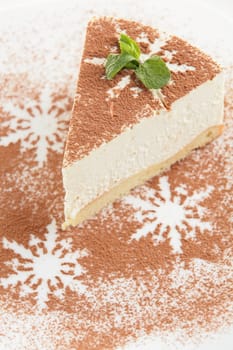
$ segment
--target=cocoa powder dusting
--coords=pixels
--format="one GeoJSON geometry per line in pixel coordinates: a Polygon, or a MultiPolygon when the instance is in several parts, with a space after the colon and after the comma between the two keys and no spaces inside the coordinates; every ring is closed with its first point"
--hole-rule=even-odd
{"type": "MultiPolygon", "coordinates": [[[[232,246],[232,222],[233,212],[232,181],[233,79],[227,83],[225,105],[225,130],[221,137],[204,148],[195,151],[183,161],[177,163],[167,172],[148,181],[145,185],[135,189],[127,196],[104,209],[95,217],[77,227],[62,231],[63,213],[63,192],[61,172],[64,144],[71,110],[72,92],[70,77],[76,70],[75,63],[49,83],[45,89],[46,79],[33,73],[23,79],[15,73],[13,85],[11,72],[5,72],[0,97],[0,191],[0,300],[1,308],[0,339],[5,348],[58,350],[115,349],[146,337],[158,337],[168,344],[187,349],[190,342],[194,345],[228,327],[232,322],[233,303],[232,246]]],[[[41,56],[49,61],[43,68],[50,72],[54,48],[49,48],[49,42],[33,49],[34,35],[30,55],[35,58],[35,64],[41,68],[41,56]]],[[[59,51],[57,58],[60,66],[65,65],[67,57],[75,56],[76,29],[68,44],[66,36],[60,38],[59,51]]],[[[91,64],[87,71],[102,75],[103,68],[91,64]]],[[[135,25],[128,33],[133,37],[139,36],[142,30],[135,25]]],[[[145,27],[149,40],[153,42],[157,34],[145,27]]],[[[113,111],[119,121],[121,108],[114,106],[113,111]]],[[[54,23],[47,34],[48,38],[58,26],[54,23]]],[[[126,98],[132,84],[132,80],[127,89],[121,92],[126,98]]],[[[5,37],[9,43],[14,39],[13,33],[5,37]]],[[[102,133],[107,137],[111,137],[107,127],[102,133]]],[[[44,23],[44,16],[38,24],[37,33],[41,33],[39,23],[44,23]]],[[[118,77],[117,81],[129,73],[124,72],[118,77]]],[[[216,65],[211,68],[211,74],[215,74],[216,65]]],[[[147,98],[147,91],[142,92],[143,99],[147,98]]],[[[115,31],[110,22],[108,30],[115,31]]],[[[88,123],[84,123],[82,128],[88,128],[88,123]]],[[[140,97],[134,103],[140,103],[140,97]]],[[[94,130],[90,131],[94,138],[94,130]]]]}

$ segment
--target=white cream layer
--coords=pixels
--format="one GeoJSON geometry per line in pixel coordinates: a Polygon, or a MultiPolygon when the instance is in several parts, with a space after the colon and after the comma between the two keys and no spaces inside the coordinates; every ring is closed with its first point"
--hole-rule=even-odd
{"type": "Polygon", "coordinates": [[[169,158],[188,144],[197,136],[206,129],[212,126],[222,124],[223,120],[224,78],[223,73],[219,73],[214,79],[203,84],[182,98],[174,102],[170,111],[163,110],[158,114],[153,115],[149,118],[145,118],[131,128],[128,128],[110,142],[102,144],[99,148],[93,150],[90,154],[67,167],[63,168],[63,180],[66,194],[65,197],[65,218],[68,220],[75,217],[79,211],[96,198],[123,180],[154,164],[159,163],[169,158]]]}

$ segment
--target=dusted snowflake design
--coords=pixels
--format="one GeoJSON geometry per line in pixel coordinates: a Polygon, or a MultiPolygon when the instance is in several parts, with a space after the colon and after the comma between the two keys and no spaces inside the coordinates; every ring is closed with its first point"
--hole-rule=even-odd
{"type": "Polygon", "coordinates": [[[6,134],[0,138],[0,146],[7,146],[11,143],[15,143],[21,140],[21,151],[23,152],[34,148],[36,154],[35,157],[39,167],[43,166],[47,159],[48,151],[51,150],[61,153],[63,150],[65,135],[68,124],[68,112],[70,104],[70,99],[64,96],[58,97],[51,95],[50,89],[45,87],[42,91],[38,100],[26,100],[22,104],[9,100],[4,103],[4,111],[11,117],[5,118],[2,124],[2,129],[6,129],[6,134]]]}
{"type": "Polygon", "coordinates": [[[0,284],[5,288],[20,286],[20,296],[23,297],[29,295],[36,300],[39,309],[46,308],[46,303],[49,299],[49,294],[52,293],[58,298],[63,299],[65,291],[67,287],[82,294],[86,289],[79,278],[86,271],[78,262],[78,260],[88,255],[87,250],[72,249],[72,239],[69,238],[65,239],[57,240],[56,223],[54,219],[47,227],[47,232],[45,236],[45,240],[41,240],[32,234],[29,241],[29,248],[25,248],[24,246],[13,241],[3,238],[3,248],[12,250],[20,258],[14,258],[5,264],[11,268],[14,272],[7,277],[0,279],[0,284]]]}
{"type": "Polygon", "coordinates": [[[135,210],[135,218],[143,225],[130,238],[138,240],[151,234],[154,244],[158,244],[168,238],[174,253],[182,253],[182,245],[181,238],[183,232],[186,239],[194,239],[198,230],[202,233],[206,230],[211,230],[211,223],[202,220],[204,214],[206,210],[200,203],[209,196],[214,187],[208,186],[205,191],[195,191],[189,197],[186,185],[181,185],[175,188],[172,194],[167,175],[159,178],[159,190],[157,191],[144,185],[144,189],[140,188],[140,192],[136,192],[136,196],[130,195],[125,198],[125,203],[132,205],[135,210]],[[143,193],[141,197],[139,193],[143,193]]]}

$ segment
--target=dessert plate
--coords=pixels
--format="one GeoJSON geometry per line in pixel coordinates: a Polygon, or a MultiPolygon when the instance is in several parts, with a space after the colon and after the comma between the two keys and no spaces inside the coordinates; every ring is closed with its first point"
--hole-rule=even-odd
{"type": "Polygon", "coordinates": [[[133,349],[184,350],[232,349],[233,337],[232,263],[233,203],[233,161],[232,156],[233,134],[233,77],[232,23],[227,14],[207,5],[184,1],[141,2],[117,0],[113,2],[89,0],[86,5],[77,0],[51,1],[17,2],[17,7],[8,5],[0,10],[0,41],[1,51],[0,74],[1,79],[0,100],[0,296],[1,313],[0,332],[0,350],[22,350],[133,349]],[[62,231],[63,213],[63,192],[61,170],[63,152],[87,20],[94,15],[115,15],[137,20],[174,33],[197,45],[218,60],[226,68],[225,131],[221,137],[204,148],[193,152],[188,158],[172,167],[169,171],[149,181],[80,226],[62,231]]]}

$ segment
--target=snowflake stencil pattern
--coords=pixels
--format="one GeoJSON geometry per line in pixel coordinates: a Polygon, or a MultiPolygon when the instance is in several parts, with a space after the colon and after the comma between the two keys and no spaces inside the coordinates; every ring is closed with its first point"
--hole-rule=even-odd
{"type": "Polygon", "coordinates": [[[136,210],[135,217],[143,226],[133,234],[131,238],[138,240],[151,234],[154,244],[158,244],[168,238],[174,253],[182,253],[181,233],[185,231],[185,239],[194,239],[198,230],[202,233],[206,230],[211,231],[211,223],[202,220],[205,210],[200,204],[205,199],[209,196],[214,187],[208,186],[205,191],[196,191],[191,195],[189,195],[185,185],[181,185],[175,188],[174,193],[171,192],[170,186],[167,175],[159,178],[159,190],[157,191],[144,185],[143,198],[136,192],[136,196],[130,195],[125,198],[125,203],[132,205],[135,210],[136,210]]]}
{"type": "Polygon", "coordinates": [[[58,298],[63,299],[65,291],[67,287],[81,294],[85,292],[86,288],[79,279],[82,274],[85,273],[85,269],[78,263],[78,260],[88,255],[87,250],[72,250],[72,238],[57,240],[56,223],[54,219],[47,227],[47,233],[44,241],[31,234],[29,242],[29,248],[26,248],[22,245],[14,241],[10,241],[3,237],[3,248],[12,250],[20,258],[14,258],[5,264],[11,268],[14,272],[7,277],[0,279],[0,284],[5,288],[20,286],[20,296],[30,296],[36,300],[39,309],[45,308],[51,292],[58,298]]]}
{"type": "Polygon", "coordinates": [[[39,100],[27,100],[21,104],[14,103],[14,101],[9,101],[4,103],[4,111],[9,114],[10,118],[5,119],[2,124],[2,128],[7,130],[7,135],[0,137],[0,146],[4,146],[6,147],[11,143],[15,143],[21,140],[21,153],[34,148],[36,154],[35,158],[40,168],[47,160],[48,151],[52,150],[62,154],[64,144],[65,134],[68,124],[68,118],[69,98],[65,97],[59,98],[51,95],[51,91],[45,87],[41,92],[39,100]]]}

